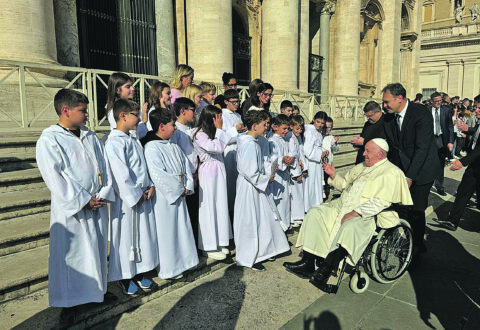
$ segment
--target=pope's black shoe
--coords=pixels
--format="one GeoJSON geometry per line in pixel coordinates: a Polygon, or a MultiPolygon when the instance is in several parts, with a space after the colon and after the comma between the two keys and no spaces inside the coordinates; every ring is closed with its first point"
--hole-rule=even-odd
{"type": "Polygon", "coordinates": [[[311,283],[316,287],[323,291],[328,293],[332,293],[329,288],[327,284],[328,280],[332,273],[332,267],[324,261],[320,266],[313,274],[310,280],[310,284],[311,283]]]}
{"type": "Polygon", "coordinates": [[[303,251],[302,259],[296,262],[284,262],[283,265],[286,270],[300,277],[305,279],[309,279],[313,274],[315,270],[315,256],[310,253],[303,251]]]}

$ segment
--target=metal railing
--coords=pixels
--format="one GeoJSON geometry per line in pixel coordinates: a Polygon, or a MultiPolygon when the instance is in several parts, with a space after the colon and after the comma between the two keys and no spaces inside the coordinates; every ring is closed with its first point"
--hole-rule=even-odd
{"type": "MultiPolygon", "coordinates": [[[[101,93],[105,94],[107,89],[108,77],[113,71],[64,66],[0,60],[0,124],[3,130],[31,130],[44,128],[47,124],[46,117],[52,118],[50,124],[57,122],[52,99],[59,88],[71,88],[82,92],[87,95],[90,101],[88,106],[89,114],[89,128],[93,130],[105,129],[106,119],[106,114],[100,113],[99,109],[103,110],[106,102],[99,97],[101,93]],[[38,96],[39,91],[46,103],[39,105],[34,98],[38,96]],[[36,88],[37,94],[31,92],[30,88],[36,88]],[[34,125],[40,122],[45,125],[41,127],[34,125]],[[10,94],[2,92],[2,89],[10,91],[10,94]],[[20,113],[16,111],[19,107],[20,113]]],[[[339,95],[328,95],[305,93],[298,91],[289,91],[276,89],[270,110],[274,112],[280,112],[280,104],[284,99],[288,99],[298,106],[302,114],[307,121],[311,120],[316,112],[322,110],[335,119],[339,119],[355,121],[363,121],[363,104],[374,99],[366,97],[339,95]]],[[[170,77],[165,77],[131,73],[133,85],[138,91],[136,101],[142,104],[148,99],[148,89],[155,80],[170,81],[170,77]]],[[[248,87],[240,86],[239,91],[242,102],[248,97],[248,87]]],[[[222,91],[222,84],[215,83],[219,95],[222,91]]]]}

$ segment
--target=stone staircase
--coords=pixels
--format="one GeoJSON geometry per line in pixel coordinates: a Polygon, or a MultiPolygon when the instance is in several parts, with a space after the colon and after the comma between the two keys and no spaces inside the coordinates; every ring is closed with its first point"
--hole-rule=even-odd
{"type": "MultiPolygon", "coordinates": [[[[0,311],[5,303],[21,299],[25,296],[42,289],[46,291],[48,276],[48,254],[49,232],[50,202],[50,192],[44,183],[36,164],[35,155],[35,145],[40,132],[26,134],[20,133],[13,135],[0,134],[0,304],[0,311]]],[[[356,151],[350,146],[349,141],[360,133],[362,124],[353,124],[340,126],[336,124],[333,134],[340,136],[340,151],[334,155],[334,165],[342,171],[351,167],[355,161],[356,151]]],[[[209,271],[215,265],[203,259],[202,263],[205,272],[209,271]]],[[[159,286],[165,288],[169,286],[157,278],[159,286]]],[[[200,275],[203,270],[196,270],[200,275]]],[[[125,310],[125,306],[117,310],[125,310]]]]}

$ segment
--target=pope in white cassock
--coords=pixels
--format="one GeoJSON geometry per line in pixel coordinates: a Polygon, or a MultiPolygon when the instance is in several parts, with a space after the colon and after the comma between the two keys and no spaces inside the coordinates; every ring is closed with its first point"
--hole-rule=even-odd
{"type": "Polygon", "coordinates": [[[51,126],[43,131],[37,143],[36,152],[38,166],[44,180],[51,192],[51,207],[49,261],[49,302],[52,307],[70,307],[91,302],[102,302],[107,289],[107,256],[108,212],[106,201],[114,201],[111,174],[104,153],[103,145],[96,135],[84,126],[88,117],[87,108],[88,100],[86,96],[74,90],[61,89],[55,96],[54,103],[56,111],[59,116],[59,124],[51,126]]]}
{"type": "Polygon", "coordinates": [[[366,145],[364,154],[365,161],[351,169],[344,177],[336,173],[333,165],[324,164],[325,171],[330,175],[329,183],[342,192],[341,197],[330,202],[313,208],[307,213],[299,234],[296,246],[303,247],[303,256],[301,260],[293,263],[289,262],[284,263],[284,267],[289,271],[303,278],[311,278],[310,282],[319,288],[325,291],[325,286],[331,273],[346,256],[349,263],[356,264],[370,241],[376,229],[376,225],[374,216],[378,214],[377,221],[379,226],[385,228],[392,227],[400,222],[396,212],[388,210],[381,212],[394,203],[405,205],[413,205],[406,179],[402,171],[386,159],[388,145],[384,139],[373,139],[366,145]],[[315,259],[319,265],[315,271],[315,259]]]}

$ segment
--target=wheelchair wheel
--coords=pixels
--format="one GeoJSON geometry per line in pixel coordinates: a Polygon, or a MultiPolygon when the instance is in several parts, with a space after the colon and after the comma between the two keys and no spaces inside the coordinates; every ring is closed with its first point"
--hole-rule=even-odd
{"type": "Polygon", "coordinates": [[[382,229],[377,236],[377,240],[373,246],[372,251],[372,255],[370,259],[372,273],[376,280],[382,283],[390,283],[402,276],[405,272],[409,265],[412,257],[412,252],[413,244],[412,231],[409,224],[405,220],[401,220],[400,224],[395,227],[387,229],[382,229]]]}
{"type": "Polygon", "coordinates": [[[369,279],[368,275],[364,272],[356,272],[351,275],[350,279],[349,286],[352,292],[357,293],[361,293],[365,292],[368,288],[369,284],[369,279]]]}

